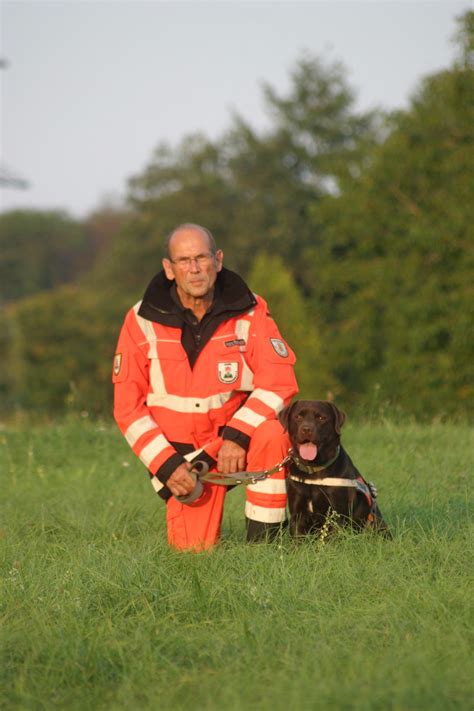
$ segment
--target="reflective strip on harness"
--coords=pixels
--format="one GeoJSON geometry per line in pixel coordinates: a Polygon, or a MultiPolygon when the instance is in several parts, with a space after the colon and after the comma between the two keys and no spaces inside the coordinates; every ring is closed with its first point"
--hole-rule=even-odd
{"type": "Polygon", "coordinates": [[[358,488],[358,480],[350,480],[342,478],[327,477],[318,479],[306,479],[289,474],[289,478],[298,482],[310,485],[329,486],[350,487],[354,488],[358,488]]]}
{"type": "Polygon", "coordinates": [[[345,487],[350,488],[355,488],[363,494],[367,499],[369,506],[372,506],[373,500],[369,487],[362,478],[351,480],[333,477],[327,477],[319,479],[307,479],[300,477],[298,477],[290,473],[289,478],[294,481],[308,485],[345,487]]]}

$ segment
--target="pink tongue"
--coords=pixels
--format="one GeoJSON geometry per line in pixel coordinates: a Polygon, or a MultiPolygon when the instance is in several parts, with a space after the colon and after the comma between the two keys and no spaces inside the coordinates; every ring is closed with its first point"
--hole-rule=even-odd
{"type": "Polygon", "coordinates": [[[314,460],[317,455],[317,446],[312,443],[306,443],[298,445],[299,454],[302,458],[308,460],[314,460]]]}

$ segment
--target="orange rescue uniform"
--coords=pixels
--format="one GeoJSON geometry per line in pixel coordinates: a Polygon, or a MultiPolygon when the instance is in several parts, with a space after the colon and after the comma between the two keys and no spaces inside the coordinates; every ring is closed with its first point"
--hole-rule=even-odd
{"type": "MultiPolygon", "coordinates": [[[[170,296],[173,285],[161,272],[151,284],[143,300],[129,311],[122,328],[114,361],[113,381],[115,385],[114,414],[120,429],[135,453],[149,470],[155,490],[166,500],[169,543],[178,548],[204,548],[218,541],[226,487],[206,483],[203,495],[192,505],[183,505],[171,496],[165,482],[181,462],[202,459],[214,468],[222,439],[230,439],[247,448],[247,467],[252,472],[272,467],[286,455],[289,440],[275,417],[298,391],[293,369],[295,355],[283,340],[263,298],[251,294],[243,281],[233,272],[223,269],[217,280],[217,307],[207,326],[207,334],[191,363],[183,335],[184,323],[191,313],[179,308],[170,296]]],[[[247,487],[245,513],[248,520],[269,524],[278,524],[286,519],[286,484],[283,471],[263,482],[247,487]]]]}

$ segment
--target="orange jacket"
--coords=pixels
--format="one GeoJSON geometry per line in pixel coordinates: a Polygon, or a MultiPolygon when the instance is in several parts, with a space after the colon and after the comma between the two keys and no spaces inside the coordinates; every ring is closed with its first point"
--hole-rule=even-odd
{"type": "Polygon", "coordinates": [[[206,449],[213,463],[219,436],[247,444],[256,428],[265,420],[274,418],[298,391],[293,369],[295,355],[282,339],[263,299],[252,296],[251,308],[220,321],[203,347],[192,369],[182,342],[182,328],[144,318],[139,312],[151,313],[140,302],[128,312],[120,334],[114,364],[115,403],[114,416],[128,443],[150,472],[163,483],[184,459],[176,450],[188,444],[188,451],[206,449]]]}

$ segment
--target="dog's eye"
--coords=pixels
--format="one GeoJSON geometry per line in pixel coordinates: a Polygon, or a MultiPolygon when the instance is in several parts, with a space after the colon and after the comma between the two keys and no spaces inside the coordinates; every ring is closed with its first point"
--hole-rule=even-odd
{"type": "Polygon", "coordinates": [[[327,418],[322,415],[317,415],[316,418],[319,422],[325,422],[327,418]]]}

